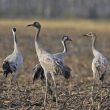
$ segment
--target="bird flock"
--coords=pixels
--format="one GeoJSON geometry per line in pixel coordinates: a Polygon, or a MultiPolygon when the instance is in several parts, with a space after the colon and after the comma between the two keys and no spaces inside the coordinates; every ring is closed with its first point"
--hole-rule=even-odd
{"type": "MultiPolygon", "coordinates": [[[[67,42],[71,42],[72,40],[68,37],[70,36],[63,36],[61,42],[63,46],[63,51],[62,51],[58,53],[52,54],[47,51],[43,48],[42,47],[39,36],[41,29],[41,25],[39,22],[35,22],[26,26],[35,28],[36,32],[35,37],[35,46],[36,52],[38,59],[39,63],[34,66],[32,77],[33,83],[34,85],[35,80],[36,80],[40,79],[46,86],[45,90],[44,103],[44,107],[46,106],[48,89],[49,87],[52,93],[55,97],[56,106],[58,106],[57,86],[56,84],[55,77],[57,75],[61,75],[66,79],[70,79],[72,78],[72,74],[71,73],[72,69],[67,65],[64,62],[65,56],[66,56],[68,51],[67,48],[67,42]],[[48,74],[50,74],[51,78],[52,78],[53,82],[49,83],[50,78],[48,74]],[[51,88],[52,87],[54,88],[51,88]]],[[[11,83],[14,81],[18,84],[17,80],[16,79],[19,72],[18,72],[20,68],[23,63],[23,58],[18,46],[17,43],[16,28],[13,28],[12,30],[14,42],[14,48],[13,52],[4,59],[2,67],[3,69],[3,76],[6,78],[11,72],[12,76],[11,83]]],[[[101,83],[102,86],[104,79],[104,78],[108,70],[108,62],[106,57],[96,49],[96,45],[95,47],[97,37],[95,33],[91,32],[88,33],[81,36],[90,38],[91,36],[92,40],[92,50],[94,57],[92,62],[93,80],[93,87],[95,82],[96,76],[98,76],[98,78],[101,83]]]]}

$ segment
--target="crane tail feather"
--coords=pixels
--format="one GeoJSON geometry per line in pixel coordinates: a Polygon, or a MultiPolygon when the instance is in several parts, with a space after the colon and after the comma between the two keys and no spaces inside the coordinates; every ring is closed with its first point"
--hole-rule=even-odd
{"type": "Polygon", "coordinates": [[[105,74],[102,74],[99,79],[103,82],[105,74]]]}
{"type": "Polygon", "coordinates": [[[33,84],[34,82],[34,81],[39,79],[44,80],[45,79],[44,72],[44,71],[40,64],[37,64],[34,69],[33,74],[33,84]]]}
{"type": "Polygon", "coordinates": [[[6,78],[10,72],[11,74],[12,72],[12,71],[10,67],[10,65],[8,61],[4,61],[2,66],[3,72],[3,74],[6,78]]]}
{"type": "Polygon", "coordinates": [[[71,69],[66,65],[62,65],[64,64],[57,66],[56,68],[56,72],[64,76],[65,79],[69,79],[71,75],[71,69]]]}
{"type": "Polygon", "coordinates": [[[71,75],[71,70],[68,66],[64,66],[64,68],[63,75],[65,79],[69,79],[71,75]]]}

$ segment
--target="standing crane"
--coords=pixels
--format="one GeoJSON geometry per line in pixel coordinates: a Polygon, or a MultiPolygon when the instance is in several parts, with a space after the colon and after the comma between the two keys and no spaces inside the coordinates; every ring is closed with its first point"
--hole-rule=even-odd
{"type": "Polygon", "coordinates": [[[16,32],[16,28],[13,28],[12,30],[14,42],[14,51],[11,53],[13,54],[11,54],[4,59],[2,69],[3,67],[3,74],[6,78],[10,72],[12,75],[12,77],[11,82],[16,80],[17,74],[18,76],[18,71],[20,67],[23,63],[23,58],[21,53],[18,47],[17,43],[16,32]]]}
{"type": "Polygon", "coordinates": [[[46,81],[46,89],[44,101],[44,106],[45,108],[47,97],[47,86],[48,84],[47,79],[48,81],[47,74],[49,73],[51,74],[54,84],[54,91],[56,99],[56,106],[58,105],[57,98],[57,92],[56,88],[57,89],[56,85],[55,78],[54,74],[58,71],[65,71],[65,69],[62,62],[56,58],[55,58],[53,54],[51,54],[43,49],[40,45],[39,39],[39,35],[41,28],[41,26],[39,22],[35,22],[32,24],[30,24],[26,26],[31,26],[35,27],[37,34],[36,32],[35,39],[35,46],[37,55],[40,63],[44,71],[44,73],[46,81]]]}
{"type": "Polygon", "coordinates": [[[106,75],[108,68],[108,62],[106,57],[104,57],[104,55],[97,50],[95,44],[96,46],[96,38],[97,38],[95,33],[91,32],[90,33],[83,35],[85,36],[93,38],[92,39],[92,50],[94,57],[92,63],[93,78],[93,84],[94,86],[95,79],[98,74],[98,77],[101,82],[101,85],[103,83],[105,75],[106,75]]]}
{"type": "Polygon", "coordinates": [[[63,47],[63,51],[55,54],[53,54],[55,58],[60,58],[58,59],[62,61],[60,62],[64,62],[64,59],[67,53],[67,47],[66,42],[69,41],[73,41],[67,36],[63,36],[62,41],[61,40],[63,47]]]}
{"type": "Polygon", "coordinates": [[[69,79],[71,76],[71,71],[70,67],[69,67],[66,65],[64,65],[64,59],[67,54],[67,47],[66,42],[69,41],[73,41],[67,36],[63,36],[62,41],[61,40],[63,47],[63,51],[55,54],[53,54],[55,58],[56,59],[60,60],[60,63],[61,61],[65,69],[66,70],[62,72],[64,73],[60,73],[64,76],[65,79],[69,79]]]}

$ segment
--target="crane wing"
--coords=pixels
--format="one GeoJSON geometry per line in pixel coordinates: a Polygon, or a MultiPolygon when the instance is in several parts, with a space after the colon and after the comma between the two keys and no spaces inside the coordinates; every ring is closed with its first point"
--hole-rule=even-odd
{"type": "Polygon", "coordinates": [[[66,56],[62,53],[57,53],[52,55],[54,55],[54,58],[61,60],[60,61],[64,62],[64,56],[66,56]]]}
{"type": "Polygon", "coordinates": [[[106,58],[102,56],[101,55],[98,59],[97,61],[96,59],[95,65],[97,70],[99,74],[99,79],[102,80],[104,79],[104,75],[107,71],[108,63],[106,58]]]}
{"type": "Polygon", "coordinates": [[[44,72],[44,71],[40,64],[37,64],[33,70],[33,77],[32,75],[33,79],[33,84],[34,82],[34,81],[38,79],[39,77],[41,80],[45,79],[44,72]]]}
{"type": "Polygon", "coordinates": [[[63,75],[65,79],[69,79],[71,75],[71,68],[66,65],[63,64],[63,62],[57,60],[56,62],[57,66],[56,71],[57,72],[62,75],[63,75]]]}
{"type": "Polygon", "coordinates": [[[106,70],[107,66],[107,59],[104,57],[100,56],[96,61],[95,63],[96,69],[100,72],[104,72],[106,70]]]}

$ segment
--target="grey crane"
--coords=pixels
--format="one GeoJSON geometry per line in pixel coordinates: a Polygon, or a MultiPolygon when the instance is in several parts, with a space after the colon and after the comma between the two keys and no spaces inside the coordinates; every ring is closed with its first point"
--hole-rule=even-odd
{"type": "Polygon", "coordinates": [[[44,71],[44,73],[46,81],[46,89],[44,101],[44,106],[45,108],[47,97],[47,87],[48,83],[47,81],[48,77],[47,79],[47,74],[50,73],[52,77],[54,84],[54,88],[56,100],[56,106],[58,105],[57,98],[57,92],[56,88],[57,90],[56,85],[54,74],[58,71],[62,71],[61,72],[65,71],[65,69],[63,63],[56,58],[55,59],[54,55],[51,54],[43,49],[40,44],[39,39],[39,35],[41,28],[41,26],[39,22],[35,22],[32,24],[30,24],[26,26],[31,26],[35,27],[37,34],[36,32],[35,39],[35,46],[37,55],[40,63],[44,71]]]}
{"type": "Polygon", "coordinates": [[[92,39],[92,50],[94,57],[92,63],[93,78],[93,84],[94,86],[94,82],[97,75],[98,75],[98,77],[102,84],[103,82],[103,81],[108,69],[108,62],[106,57],[104,57],[104,55],[97,50],[95,46],[96,44],[96,39],[97,37],[95,33],[91,32],[88,32],[90,33],[83,35],[85,36],[93,38],[92,39]]]}
{"type": "Polygon", "coordinates": [[[71,41],[73,41],[67,36],[63,36],[62,41],[61,40],[63,47],[63,51],[55,54],[53,54],[55,58],[59,58],[58,59],[62,61],[60,62],[64,62],[64,59],[67,53],[67,47],[66,42],[71,41]]]}
{"type": "Polygon", "coordinates": [[[11,53],[13,54],[11,54],[4,59],[2,69],[3,67],[3,73],[6,78],[10,72],[12,74],[12,78],[11,83],[14,79],[15,81],[18,74],[18,71],[20,67],[23,63],[23,58],[21,53],[18,47],[17,43],[16,32],[16,28],[13,28],[12,30],[14,42],[14,51],[11,53]]]}

